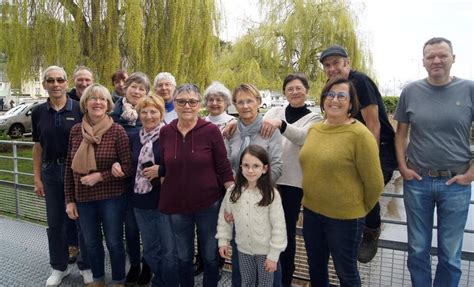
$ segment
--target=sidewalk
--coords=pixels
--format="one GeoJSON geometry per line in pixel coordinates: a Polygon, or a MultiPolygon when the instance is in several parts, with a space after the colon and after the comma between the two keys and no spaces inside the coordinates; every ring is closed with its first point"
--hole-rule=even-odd
{"type": "MultiPolygon", "coordinates": [[[[36,286],[44,286],[47,279],[51,272],[49,263],[46,227],[32,223],[13,219],[0,215],[0,286],[23,286],[27,287],[36,286]]],[[[70,275],[65,278],[60,286],[83,286],[83,282],[76,264],[73,263],[70,275]]],[[[224,271],[219,286],[231,286],[231,274],[224,271]]],[[[110,282],[110,265],[108,255],[106,257],[106,282],[110,282]]],[[[202,286],[202,275],[197,277],[195,286],[202,286]]]]}

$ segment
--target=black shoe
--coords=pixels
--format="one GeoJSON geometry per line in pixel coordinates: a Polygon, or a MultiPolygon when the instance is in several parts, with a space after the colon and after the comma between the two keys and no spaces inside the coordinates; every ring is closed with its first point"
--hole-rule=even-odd
{"type": "Polygon", "coordinates": [[[127,285],[133,283],[133,284],[137,282],[140,275],[140,265],[135,265],[137,266],[131,266],[126,276],[126,283],[127,285]]]}
{"type": "Polygon", "coordinates": [[[136,284],[141,286],[144,285],[148,285],[150,282],[152,277],[152,273],[150,268],[144,260],[142,264],[142,269],[140,275],[136,284]]]}
{"type": "Polygon", "coordinates": [[[380,228],[373,229],[369,228],[365,228],[363,235],[362,241],[359,248],[358,253],[358,261],[362,263],[367,263],[371,261],[375,256],[377,252],[378,246],[378,240],[381,232],[380,228]]]}
{"type": "Polygon", "coordinates": [[[204,267],[202,262],[198,260],[194,263],[193,267],[194,269],[194,276],[196,276],[200,274],[204,271],[204,267]]]}

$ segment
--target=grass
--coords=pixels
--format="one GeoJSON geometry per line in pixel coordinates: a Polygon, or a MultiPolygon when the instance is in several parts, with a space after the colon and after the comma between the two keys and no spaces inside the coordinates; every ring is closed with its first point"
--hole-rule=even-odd
{"type": "MultiPolygon", "coordinates": [[[[32,148],[27,146],[23,147],[19,147],[17,151],[18,153],[18,157],[27,158],[29,159],[18,159],[18,171],[25,173],[33,173],[33,163],[31,159],[32,157],[32,148]]],[[[2,151],[0,154],[0,170],[4,170],[13,172],[13,158],[6,158],[3,156],[9,157],[13,157],[13,153],[10,151],[2,151]]],[[[19,175],[19,183],[33,185],[34,181],[33,176],[19,175]]],[[[6,172],[0,171],[0,180],[14,182],[14,175],[6,172]]]]}

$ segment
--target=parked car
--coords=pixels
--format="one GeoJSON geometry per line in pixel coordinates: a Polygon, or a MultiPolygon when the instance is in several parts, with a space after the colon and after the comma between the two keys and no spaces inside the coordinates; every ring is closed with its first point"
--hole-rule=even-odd
{"type": "Polygon", "coordinates": [[[306,100],[305,103],[308,107],[314,107],[316,105],[315,102],[316,101],[310,100],[306,100]]]}
{"type": "Polygon", "coordinates": [[[22,137],[26,133],[30,133],[32,130],[31,117],[32,109],[36,106],[42,102],[34,102],[32,103],[24,103],[20,104],[6,112],[5,114],[0,116],[0,133],[8,134],[12,138],[18,138],[22,137]]]}
{"type": "Polygon", "coordinates": [[[290,103],[285,99],[287,98],[279,98],[281,99],[276,99],[272,101],[272,106],[276,107],[280,106],[281,107],[285,107],[290,103]]]}

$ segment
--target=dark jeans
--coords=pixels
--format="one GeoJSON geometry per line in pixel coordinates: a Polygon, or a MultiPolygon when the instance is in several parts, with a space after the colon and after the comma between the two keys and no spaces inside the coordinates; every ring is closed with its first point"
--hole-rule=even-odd
{"type": "MultiPolygon", "coordinates": [[[[232,286],[235,287],[240,287],[242,286],[242,282],[239,261],[237,247],[234,239],[233,239],[229,242],[231,243],[232,251],[231,261],[232,265],[232,286]]],[[[282,278],[282,266],[280,262],[280,260],[277,265],[277,269],[274,273],[273,286],[277,287],[281,286],[282,278]]],[[[233,238],[235,238],[235,229],[233,232],[233,238]]]]}
{"type": "Polygon", "coordinates": [[[200,241],[201,247],[201,254],[204,264],[203,286],[217,286],[218,280],[218,274],[217,239],[215,238],[217,227],[217,220],[221,201],[219,199],[209,207],[201,211],[190,214],[171,214],[170,217],[172,231],[176,244],[178,260],[179,282],[182,287],[194,287],[193,263],[194,251],[194,241],[195,225],[197,228],[197,235],[200,241]]]}
{"type": "MultiPolygon", "coordinates": [[[[50,261],[51,267],[56,270],[62,271],[66,270],[68,263],[68,258],[67,215],[65,211],[64,180],[64,164],[42,163],[42,181],[44,186],[45,194],[46,211],[48,227],[47,231],[50,261]]],[[[87,251],[84,251],[78,258],[77,264],[80,270],[90,269],[88,258],[87,251]]],[[[81,233],[79,233],[80,238],[79,245],[83,247],[84,241],[81,233]]]]}
{"type": "Polygon", "coordinates": [[[311,285],[329,287],[328,265],[329,255],[331,255],[341,286],[361,286],[361,282],[357,265],[357,253],[359,245],[361,241],[364,227],[364,218],[347,220],[333,219],[311,211],[305,208],[304,211],[303,232],[308,259],[309,270],[311,285]]]}
{"type": "Polygon", "coordinates": [[[126,196],[125,227],[126,251],[127,252],[131,266],[139,266],[141,261],[140,238],[140,234],[139,229],[135,215],[133,206],[132,201],[132,194],[127,192],[126,196]]]}
{"type": "Polygon", "coordinates": [[[140,209],[136,208],[134,209],[137,222],[141,233],[143,244],[143,254],[154,275],[152,282],[152,286],[167,286],[171,287],[175,286],[179,286],[177,268],[177,257],[175,243],[171,228],[169,215],[161,213],[156,209],[152,210],[140,209]]]}
{"type": "MultiPolygon", "coordinates": [[[[394,171],[397,167],[395,156],[395,149],[393,144],[389,144],[382,142],[380,149],[380,158],[383,176],[384,178],[384,185],[387,185],[391,179],[394,171]]],[[[366,216],[365,221],[366,227],[372,229],[376,229],[381,226],[380,207],[379,202],[377,202],[370,212],[366,216]]]]}
{"type": "Polygon", "coordinates": [[[301,206],[301,202],[303,195],[303,190],[297,187],[284,185],[279,185],[279,186],[285,218],[288,244],[284,252],[281,252],[280,259],[282,270],[282,280],[283,286],[290,286],[295,268],[294,262],[296,249],[296,224],[299,217],[301,206]]]}
{"type": "Polygon", "coordinates": [[[112,284],[120,284],[125,282],[125,253],[123,241],[123,226],[125,210],[125,196],[121,195],[112,198],[95,201],[77,203],[80,222],[90,260],[91,269],[93,274],[94,280],[103,281],[104,277],[104,264],[105,254],[102,233],[104,234],[108,251],[110,255],[110,260],[112,272],[112,284]]]}
{"type": "Polygon", "coordinates": [[[73,220],[69,218],[67,218],[67,228],[66,226],[67,234],[67,240],[68,246],[78,246],[79,244],[77,225],[76,220],[73,220]]]}

